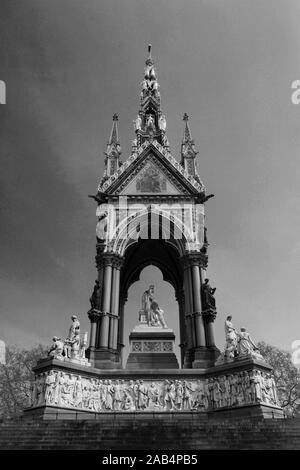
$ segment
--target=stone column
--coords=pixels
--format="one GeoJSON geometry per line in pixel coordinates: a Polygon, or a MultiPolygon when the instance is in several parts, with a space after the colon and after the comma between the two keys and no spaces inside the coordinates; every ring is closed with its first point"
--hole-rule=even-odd
{"type": "Polygon", "coordinates": [[[110,323],[109,344],[109,348],[116,350],[117,348],[118,337],[119,317],[119,306],[120,300],[119,296],[120,290],[120,271],[122,260],[118,258],[115,258],[113,264],[112,286],[111,303],[111,312],[112,314],[110,318],[110,323]]]}
{"type": "Polygon", "coordinates": [[[185,306],[185,310],[184,312],[186,329],[187,337],[187,345],[188,349],[192,348],[193,346],[193,336],[191,320],[191,313],[193,309],[193,306],[191,306],[191,298],[190,287],[189,282],[190,284],[189,273],[189,266],[185,266],[184,269],[184,286],[185,306]]]}
{"type": "Polygon", "coordinates": [[[205,324],[206,328],[206,342],[208,347],[213,347],[217,346],[215,344],[214,333],[213,324],[215,317],[216,314],[214,313],[215,314],[207,315],[207,316],[205,324]]]}
{"type": "Polygon", "coordinates": [[[201,289],[200,270],[199,265],[194,262],[192,266],[193,287],[194,301],[194,305],[195,309],[194,314],[195,322],[196,344],[197,347],[205,347],[205,333],[203,320],[201,310],[201,289]]]}
{"type": "Polygon", "coordinates": [[[179,307],[179,313],[180,335],[180,345],[179,345],[181,349],[181,366],[183,366],[184,362],[185,351],[188,345],[187,336],[186,324],[185,313],[185,296],[184,289],[182,289],[178,292],[176,292],[176,299],[178,303],[179,307]]]}
{"type": "Polygon", "coordinates": [[[123,339],[124,333],[124,312],[125,304],[127,300],[127,293],[123,292],[120,296],[119,311],[119,320],[118,337],[117,348],[121,358],[122,356],[122,352],[124,345],[123,341],[125,340],[123,339]]]}
{"type": "Polygon", "coordinates": [[[104,258],[104,276],[103,293],[101,313],[102,313],[102,317],[100,325],[99,340],[99,348],[107,348],[109,343],[109,317],[108,313],[110,312],[111,293],[112,285],[112,262],[111,258],[104,258]]]}

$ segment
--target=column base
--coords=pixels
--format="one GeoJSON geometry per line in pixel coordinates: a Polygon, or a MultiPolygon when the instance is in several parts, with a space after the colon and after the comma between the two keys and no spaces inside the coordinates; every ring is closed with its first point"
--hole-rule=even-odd
{"type": "Polygon", "coordinates": [[[197,369],[197,368],[202,369],[203,369],[214,366],[214,364],[220,353],[219,349],[215,346],[211,347],[199,347],[194,349],[194,356],[192,364],[192,368],[197,369]]]}
{"type": "Polygon", "coordinates": [[[183,369],[191,369],[192,367],[193,362],[194,358],[194,350],[190,349],[191,350],[186,350],[185,352],[183,365],[183,369]]]}
{"type": "Polygon", "coordinates": [[[122,369],[122,364],[120,351],[110,349],[89,347],[86,352],[86,355],[94,368],[101,369],[122,369]]]}

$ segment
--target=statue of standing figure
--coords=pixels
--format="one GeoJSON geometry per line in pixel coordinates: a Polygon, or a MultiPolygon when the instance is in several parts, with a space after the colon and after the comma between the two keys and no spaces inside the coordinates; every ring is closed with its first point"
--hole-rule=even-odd
{"type": "Polygon", "coordinates": [[[216,304],[215,300],[214,295],[216,288],[212,288],[209,283],[209,279],[206,278],[204,281],[204,285],[203,283],[201,287],[201,292],[202,300],[203,310],[207,310],[211,309],[215,310],[216,308],[216,304]]]}
{"type": "Polygon", "coordinates": [[[238,342],[237,332],[232,323],[232,317],[233,316],[229,315],[226,320],[225,323],[225,338],[226,342],[225,347],[225,355],[226,359],[234,358],[237,354],[237,340],[238,342]]]}
{"type": "Polygon", "coordinates": [[[79,337],[80,339],[79,333],[80,335],[80,323],[76,315],[71,315],[72,323],[69,329],[68,337],[65,339],[64,346],[64,351],[65,355],[67,358],[71,358],[72,347],[76,349],[76,347],[79,337]]]}
{"type": "Polygon", "coordinates": [[[96,280],[95,283],[92,295],[91,294],[90,300],[91,308],[94,309],[99,309],[100,291],[100,284],[98,280],[96,280]]]}
{"type": "Polygon", "coordinates": [[[142,297],[142,309],[141,313],[143,313],[145,317],[148,326],[160,326],[165,329],[168,328],[164,318],[164,312],[159,306],[155,298],[155,285],[150,285],[148,290],[145,291],[142,297]]]}

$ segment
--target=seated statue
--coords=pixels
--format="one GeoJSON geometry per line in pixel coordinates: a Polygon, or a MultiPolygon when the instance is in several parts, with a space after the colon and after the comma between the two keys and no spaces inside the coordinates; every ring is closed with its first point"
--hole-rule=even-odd
{"type": "Polygon", "coordinates": [[[164,318],[164,311],[159,307],[158,303],[154,300],[151,304],[151,309],[153,313],[153,326],[155,326],[160,324],[164,329],[168,328],[164,318]]]}
{"type": "Polygon", "coordinates": [[[164,328],[168,328],[165,321],[164,316],[164,312],[159,306],[155,298],[154,290],[155,290],[154,285],[150,285],[148,290],[145,291],[142,297],[142,309],[139,315],[140,322],[142,318],[145,318],[146,322],[148,326],[160,326],[164,328]]]}
{"type": "Polygon", "coordinates": [[[202,306],[203,310],[213,309],[215,310],[216,309],[216,305],[214,295],[216,288],[212,288],[209,284],[209,279],[206,278],[204,282],[201,287],[202,306]]]}
{"type": "Polygon", "coordinates": [[[253,341],[250,335],[246,330],[245,328],[241,328],[240,333],[238,333],[237,346],[238,355],[239,357],[244,356],[251,356],[258,359],[263,359],[262,355],[261,355],[259,350],[256,345],[253,341]]]}
{"type": "Polygon", "coordinates": [[[48,356],[52,357],[56,359],[63,360],[64,343],[61,339],[56,336],[54,336],[53,339],[53,343],[49,351],[48,352],[48,356]]]}

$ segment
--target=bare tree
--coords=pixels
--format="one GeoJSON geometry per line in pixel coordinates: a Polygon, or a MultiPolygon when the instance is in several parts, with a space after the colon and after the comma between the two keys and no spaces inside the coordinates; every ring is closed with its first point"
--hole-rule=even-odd
{"type": "Polygon", "coordinates": [[[279,398],[281,405],[287,414],[291,415],[295,415],[300,404],[300,377],[299,370],[293,365],[290,353],[268,344],[264,342],[259,342],[257,345],[261,353],[265,359],[274,369],[274,376],[277,387],[279,398]]]}
{"type": "Polygon", "coordinates": [[[34,380],[34,375],[31,368],[36,365],[37,360],[46,355],[46,347],[39,345],[30,349],[20,349],[14,346],[8,346],[6,349],[6,364],[0,364],[0,417],[13,417],[21,413],[23,409],[29,405],[33,380],[34,380]]]}

